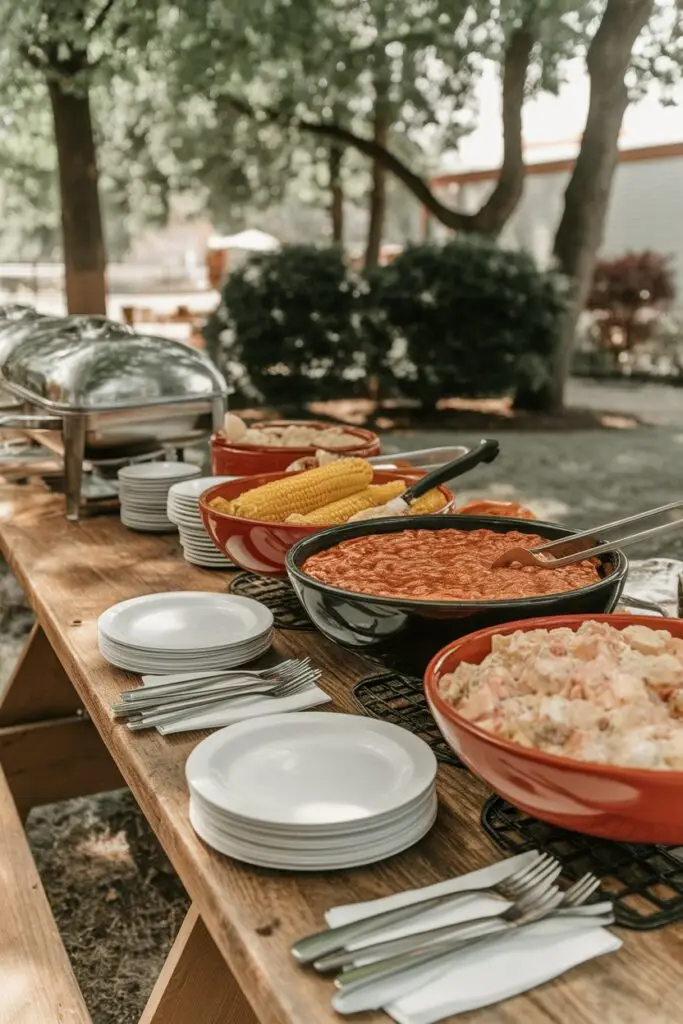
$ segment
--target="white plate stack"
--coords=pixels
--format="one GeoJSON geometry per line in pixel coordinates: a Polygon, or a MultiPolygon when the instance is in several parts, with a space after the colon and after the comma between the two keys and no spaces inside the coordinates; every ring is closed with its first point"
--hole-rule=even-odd
{"type": "Polygon", "coordinates": [[[117,604],[102,614],[98,621],[99,652],[112,664],[129,672],[156,675],[186,672],[206,673],[242,665],[259,657],[271,646],[273,631],[273,615],[267,608],[255,600],[234,595],[183,591],[155,594],[131,599],[117,604]]]}
{"type": "Polygon", "coordinates": [[[438,813],[435,785],[437,762],[429,746],[411,733],[393,724],[360,716],[313,712],[270,715],[226,727],[198,744],[186,762],[186,775],[190,792],[190,820],[196,832],[213,849],[242,861],[270,868],[301,871],[340,870],[384,859],[412,846],[430,830],[438,813]]]}
{"type": "Polygon", "coordinates": [[[207,532],[202,521],[199,508],[199,497],[203,492],[220,483],[232,480],[235,477],[210,477],[206,476],[192,479],[174,484],[168,492],[167,507],[167,519],[177,526],[185,558],[189,563],[206,568],[230,568],[234,565],[216,546],[207,532]]]}
{"type": "Polygon", "coordinates": [[[167,532],[175,530],[175,526],[167,517],[167,503],[168,491],[174,483],[199,476],[202,470],[197,466],[181,462],[152,462],[132,465],[124,467],[118,471],[121,521],[129,528],[147,532],[167,532]]]}

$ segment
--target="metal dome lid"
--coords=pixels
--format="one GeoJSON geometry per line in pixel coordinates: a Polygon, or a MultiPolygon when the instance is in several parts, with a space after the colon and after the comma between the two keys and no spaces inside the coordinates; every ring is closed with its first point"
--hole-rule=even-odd
{"type": "Polygon", "coordinates": [[[225,380],[208,358],[181,342],[159,337],[138,335],[130,328],[102,317],[71,316],[63,318],[43,318],[33,322],[20,342],[3,354],[0,333],[0,378],[8,389],[26,399],[59,412],[86,412],[105,411],[224,397],[228,391],[225,380]]]}

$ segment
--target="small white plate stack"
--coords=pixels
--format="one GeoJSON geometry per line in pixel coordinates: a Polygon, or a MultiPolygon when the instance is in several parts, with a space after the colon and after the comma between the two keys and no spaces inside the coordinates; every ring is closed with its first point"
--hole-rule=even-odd
{"type": "Polygon", "coordinates": [[[121,602],[104,612],[98,619],[98,636],[100,653],[112,664],[129,672],[154,675],[188,672],[206,673],[239,666],[258,658],[271,646],[273,631],[273,615],[265,606],[254,600],[234,595],[182,591],[149,595],[121,602]]]}
{"type": "Polygon", "coordinates": [[[168,491],[175,482],[200,476],[201,469],[197,466],[182,462],[150,462],[123,467],[118,473],[121,511],[121,520],[128,528],[148,532],[167,532],[175,530],[175,526],[167,517],[167,503],[168,491]]]}
{"type": "Polygon", "coordinates": [[[359,716],[314,712],[297,712],[253,719],[226,727],[200,743],[186,761],[186,775],[190,792],[190,820],[197,834],[214,850],[254,865],[296,871],[340,870],[384,859],[412,846],[430,830],[437,816],[436,759],[428,745],[408,731],[386,722],[359,716]]]}
{"type": "Polygon", "coordinates": [[[199,497],[203,492],[220,483],[232,480],[235,477],[195,477],[175,484],[169,489],[167,503],[167,519],[177,526],[185,558],[189,563],[206,568],[230,568],[234,565],[216,546],[207,532],[202,521],[199,506],[199,497]]]}

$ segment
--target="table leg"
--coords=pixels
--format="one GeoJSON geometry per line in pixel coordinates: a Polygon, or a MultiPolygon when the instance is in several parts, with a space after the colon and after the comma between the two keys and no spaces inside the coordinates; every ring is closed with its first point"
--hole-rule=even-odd
{"type": "Polygon", "coordinates": [[[139,1024],[258,1024],[258,1020],[211,937],[193,904],[186,916],[173,946],[167,958],[140,1020],[139,1024]]]}
{"type": "Polygon", "coordinates": [[[0,761],[19,811],[24,817],[33,806],[123,787],[125,783],[93,724],[82,712],[79,698],[40,626],[35,624],[13,674],[0,694],[0,761]]]}

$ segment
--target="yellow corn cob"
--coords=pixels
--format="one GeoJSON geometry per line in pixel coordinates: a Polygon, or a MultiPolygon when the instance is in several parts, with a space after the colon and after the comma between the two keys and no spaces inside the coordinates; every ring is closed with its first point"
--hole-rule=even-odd
{"type": "Polygon", "coordinates": [[[244,492],[232,501],[232,514],[239,517],[269,522],[283,522],[293,513],[304,515],[320,507],[348,496],[366,488],[371,482],[373,475],[373,467],[361,458],[342,459],[327,466],[321,467],[265,484],[244,492]]]}
{"type": "Polygon", "coordinates": [[[232,501],[226,499],[221,497],[216,497],[209,503],[211,507],[224,514],[232,514],[232,501]]]}
{"type": "Polygon", "coordinates": [[[436,512],[443,508],[447,502],[442,492],[437,489],[432,489],[411,504],[409,513],[410,515],[425,514],[436,512]]]}
{"type": "Polygon", "coordinates": [[[321,507],[305,515],[294,514],[287,517],[287,522],[296,523],[302,525],[332,525],[344,523],[354,514],[366,509],[382,505],[403,492],[406,488],[406,483],[402,479],[382,484],[372,485],[356,493],[321,507]]]}

